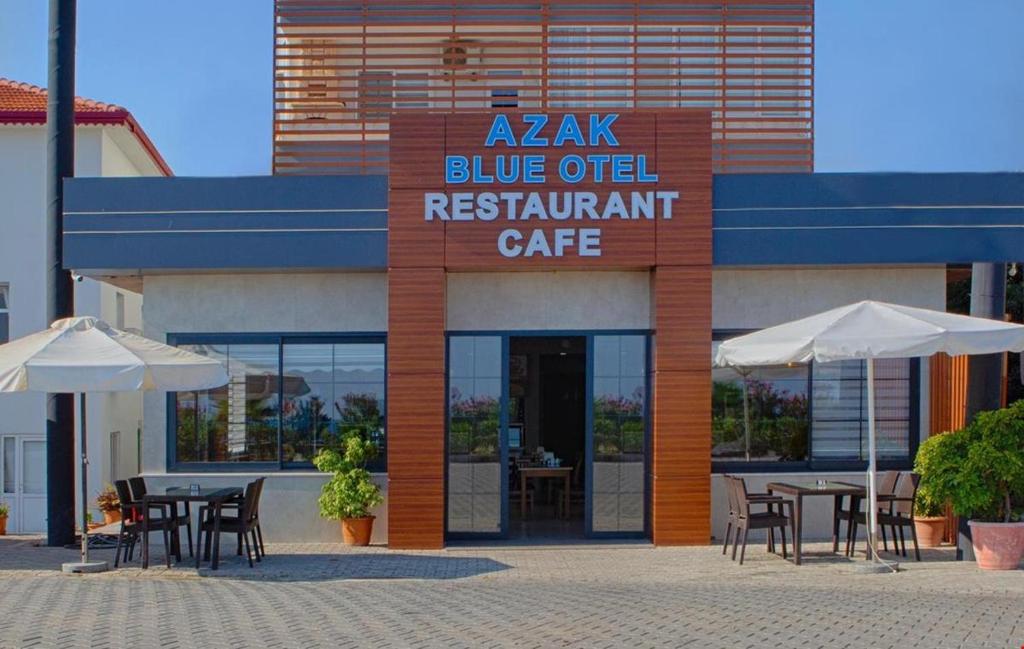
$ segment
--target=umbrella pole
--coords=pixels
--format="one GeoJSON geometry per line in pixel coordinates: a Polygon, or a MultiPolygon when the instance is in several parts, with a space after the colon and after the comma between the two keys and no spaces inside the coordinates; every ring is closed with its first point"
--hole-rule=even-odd
{"type": "Polygon", "coordinates": [[[81,454],[80,463],[81,515],[81,540],[80,561],[76,563],[62,563],[62,571],[66,573],[89,573],[106,571],[108,566],[106,561],[98,561],[90,562],[88,556],[88,490],[87,475],[88,457],[87,452],[86,395],[83,391],[79,396],[80,403],[79,422],[81,454]]]}
{"type": "Polygon", "coordinates": [[[86,394],[82,392],[79,396],[80,400],[80,415],[79,419],[80,425],[81,463],[80,477],[81,487],[81,530],[81,560],[83,564],[88,562],[88,508],[87,467],[88,463],[87,448],[86,398],[86,394]]]}
{"type": "Polygon", "coordinates": [[[868,500],[868,551],[873,562],[879,563],[876,543],[877,525],[877,507],[875,424],[875,396],[874,373],[874,359],[869,357],[866,361],[867,367],[868,435],[868,453],[869,457],[867,474],[868,500]]]}
{"type": "Polygon", "coordinates": [[[745,457],[746,461],[750,462],[750,415],[749,411],[748,382],[748,373],[742,374],[743,380],[743,402],[744,424],[745,450],[745,457]]]}

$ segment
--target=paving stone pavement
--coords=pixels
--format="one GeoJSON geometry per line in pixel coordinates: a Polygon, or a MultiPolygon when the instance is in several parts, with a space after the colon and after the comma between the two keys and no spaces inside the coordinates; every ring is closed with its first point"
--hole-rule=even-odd
{"type": "Polygon", "coordinates": [[[195,570],[190,563],[163,569],[161,549],[154,558],[159,565],[143,572],[137,565],[98,575],[62,575],[58,564],[78,558],[75,551],[37,547],[39,539],[0,537],[0,647],[164,647],[168,648],[275,647],[749,647],[948,648],[1021,647],[1024,643],[1024,571],[982,572],[973,564],[952,562],[950,549],[927,551],[924,562],[902,561],[905,571],[896,575],[856,575],[853,562],[825,553],[826,545],[811,543],[809,560],[801,568],[752,546],[743,567],[721,556],[718,547],[654,548],[643,544],[530,547],[458,547],[436,552],[390,551],[382,548],[348,549],[335,545],[268,545],[268,558],[253,570],[233,556],[226,556],[221,571],[195,570]]]}

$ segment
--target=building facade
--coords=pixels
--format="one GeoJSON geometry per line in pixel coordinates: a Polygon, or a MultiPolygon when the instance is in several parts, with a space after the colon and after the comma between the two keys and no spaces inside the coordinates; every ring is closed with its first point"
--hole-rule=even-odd
{"type": "Polygon", "coordinates": [[[712,157],[714,172],[813,171],[813,2],[793,0],[733,1],[603,1],[547,0],[536,2],[422,1],[412,5],[360,0],[320,3],[301,0],[275,0],[274,174],[384,174],[388,171],[390,114],[459,113],[501,110],[546,112],[588,109],[649,112],[688,108],[712,111],[712,157]]]}
{"type": "MultiPolygon", "coordinates": [[[[45,217],[46,91],[29,84],[0,79],[0,189],[3,232],[0,241],[0,343],[42,330],[49,324],[46,320],[45,217]]],[[[10,508],[9,530],[15,534],[46,531],[45,394],[0,394],[0,440],[2,499],[10,508]]],[[[78,98],[76,102],[76,176],[119,176],[170,175],[170,170],[131,114],[119,106],[78,98]]],[[[138,439],[141,431],[142,407],[140,396],[111,394],[91,397],[88,415],[91,454],[90,496],[95,496],[105,484],[138,471],[138,439]]],[[[142,331],[141,294],[85,277],[75,284],[76,314],[97,316],[120,328],[142,331]]]]}
{"type": "MultiPolygon", "coordinates": [[[[415,3],[280,0],[276,3],[274,177],[75,180],[67,183],[66,264],[87,276],[142,288],[145,335],[224,360],[232,381],[217,391],[145,396],[142,471],[154,485],[237,486],[257,475],[269,476],[260,515],[271,540],[335,541],[338,526],[319,518],[316,499],[325,478],[311,467],[314,453],[353,432],[376,441],[382,452],[371,468],[387,496],[377,512],[375,539],[397,548],[433,548],[461,538],[640,537],[658,544],[705,544],[725,529],[723,473],[743,473],[754,490],[771,480],[863,479],[866,424],[864,367],[856,362],[739,372],[711,367],[714,345],[729,337],[866,298],[944,310],[948,263],[1015,260],[1024,242],[1024,178],[1019,174],[813,174],[813,19],[811,2],[667,2],[415,3]]],[[[879,370],[881,465],[907,469],[922,438],[946,421],[943,361],[886,361],[879,370]]],[[[808,537],[831,534],[831,510],[809,502],[803,522],[808,537]]]]}

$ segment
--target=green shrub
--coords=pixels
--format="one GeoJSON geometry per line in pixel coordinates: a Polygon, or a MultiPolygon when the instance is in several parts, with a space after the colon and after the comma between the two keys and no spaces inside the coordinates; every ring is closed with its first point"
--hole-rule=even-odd
{"type": "Polygon", "coordinates": [[[377,446],[372,441],[364,439],[357,432],[346,436],[342,441],[342,451],[326,448],[322,449],[312,460],[318,470],[334,475],[323,487],[318,501],[321,517],[333,520],[365,517],[370,515],[370,510],[384,501],[379,487],[372,482],[370,473],[365,469],[366,464],[377,455],[377,446]]]}
{"type": "Polygon", "coordinates": [[[961,430],[932,437],[922,443],[915,462],[915,469],[921,476],[918,497],[928,506],[949,501],[957,515],[983,520],[1010,522],[1020,517],[1020,509],[1024,504],[1024,399],[1004,409],[979,413],[970,424],[961,430]]]}

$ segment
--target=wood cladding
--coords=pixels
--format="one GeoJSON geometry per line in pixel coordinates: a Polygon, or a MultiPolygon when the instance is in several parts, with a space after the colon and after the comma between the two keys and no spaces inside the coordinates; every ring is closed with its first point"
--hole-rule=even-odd
{"type": "Polygon", "coordinates": [[[813,171],[813,132],[814,2],[808,0],[544,0],[528,5],[477,0],[421,0],[412,4],[378,0],[275,0],[273,169],[275,174],[344,174],[387,173],[394,151],[390,141],[403,139],[390,122],[391,114],[408,114],[581,110],[646,113],[692,108],[710,111],[712,156],[715,172],[813,171]]]}
{"type": "Polygon", "coordinates": [[[445,351],[444,347],[445,273],[451,271],[651,269],[654,331],[650,526],[655,544],[706,544],[710,541],[711,350],[711,192],[713,120],[710,111],[678,110],[664,114],[656,112],[620,114],[613,128],[619,147],[586,147],[586,153],[605,152],[647,156],[649,172],[659,174],[657,183],[599,183],[590,178],[575,185],[550,176],[555,159],[579,150],[572,144],[557,148],[537,147],[528,152],[548,155],[547,178],[540,184],[445,184],[442,174],[445,155],[479,156],[490,161],[504,146],[484,147],[484,138],[494,118],[492,114],[396,114],[392,121],[391,164],[389,199],[389,332],[388,361],[389,545],[404,548],[434,548],[444,542],[445,351]],[[552,192],[592,191],[601,199],[611,191],[649,190],[679,191],[671,218],[539,220],[445,221],[424,219],[424,194],[493,191],[552,192]],[[503,257],[497,247],[497,235],[506,228],[549,233],[558,228],[600,228],[601,256],[587,257],[570,250],[562,257],[503,257]]]}
{"type": "Polygon", "coordinates": [[[969,356],[959,356],[951,357],[946,354],[940,353],[932,356],[929,361],[930,375],[930,390],[929,407],[930,435],[940,434],[962,428],[965,424],[967,396],[968,364],[969,356]]]}

